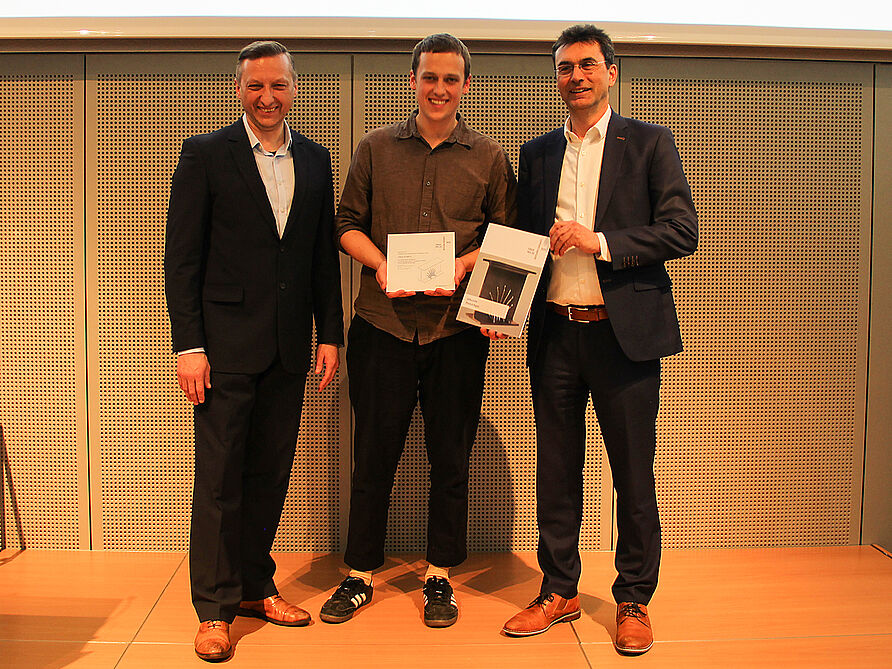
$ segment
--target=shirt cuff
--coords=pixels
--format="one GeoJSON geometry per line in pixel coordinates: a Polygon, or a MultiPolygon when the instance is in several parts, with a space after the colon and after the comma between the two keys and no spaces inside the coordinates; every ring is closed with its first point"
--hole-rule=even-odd
{"type": "Polygon", "coordinates": [[[605,235],[601,232],[596,232],[600,245],[600,251],[595,254],[595,258],[602,261],[611,262],[611,258],[605,235]]]}
{"type": "Polygon", "coordinates": [[[205,349],[202,347],[197,347],[199,348],[194,348],[181,351],[177,351],[177,356],[191,353],[195,353],[199,352],[204,353],[205,349]]]}

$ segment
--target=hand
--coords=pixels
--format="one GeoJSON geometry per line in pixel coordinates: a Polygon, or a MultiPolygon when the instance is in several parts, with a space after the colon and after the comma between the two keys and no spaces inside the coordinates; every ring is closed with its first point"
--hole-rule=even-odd
{"type": "MultiPolygon", "coordinates": [[[[467,273],[467,267],[464,262],[459,256],[455,260],[455,268],[454,281],[455,287],[458,287],[467,273]]],[[[424,291],[424,295],[437,296],[450,296],[454,294],[455,290],[454,288],[450,290],[438,288],[435,290],[424,291]]]]}
{"type": "Polygon", "coordinates": [[[415,295],[415,291],[408,291],[402,290],[391,292],[386,291],[387,273],[387,264],[385,259],[378,266],[376,273],[376,279],[381,289],[388,298],[406,297],[415,295]]]}
{"type": "Polygon", "coordinates": [[[494,341],[497,340],[504,339],[508,338],[508,334],[497,332],[496,331],[481,327],[480,329],[480,333],[494,341]]]}
{"type": "Polygon", "coordinates": [[[339,366],[339,350],[337,346],[330,344],[319,344],[317,348],[316,357],[316,363],[314,373],[318,375],[324,372],[317,389],[321,392],[333,379],[339,366]]]}
{"type": "Polygon", "coordinates": [[[177,377],[179,386],[193,405],[197,405],[205,402],[205,389],[211,389],[210,374],[210,366],[204,352],[193,352],[177,356],[177,377]]]}
{"type": "Polygon", "coordinates": [[[560,257],[574,247],[586,253],[596,254],[600,252],[600,241],[596,233],[575,221],[556,221],[549,232],[551,252],[560,257]]]}

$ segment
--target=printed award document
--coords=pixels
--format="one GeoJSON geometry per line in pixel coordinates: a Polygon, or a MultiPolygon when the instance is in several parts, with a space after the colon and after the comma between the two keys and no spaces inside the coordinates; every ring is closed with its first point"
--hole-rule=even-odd
{"type": "Polygon", "coordinates": [[[490,224],[488,228],[458,313],[458,320],[516,337],[522,333],[550,246],[549,238],[497,224],[490,224]]]}
{"type": "Polygon", "coordinates": [[[454,232],[388,234],[387,247],[387,292],[395,292],[399,290],[422,292],[442,288],[448,290],[455,290],[455,249],[454,232]]]}

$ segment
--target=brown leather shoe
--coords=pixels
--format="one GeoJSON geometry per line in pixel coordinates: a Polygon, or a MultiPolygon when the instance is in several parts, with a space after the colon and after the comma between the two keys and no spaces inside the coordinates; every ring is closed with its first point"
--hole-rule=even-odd
{"type": "Polygon", "coordinates": [[[286,626],[307,626],[312,618],[308,612],[294,605],[289,603],[277,594],[261,600],[247,601],[242,601],[238,611],[238,615],[258,618],[277,625],[286,626]]]}
{"type": "Polygon", "coordinates": [[[215,662],[228,659],[232,654],[232,647],[229,635],[229,623],[219,620],[201,622],[194,643],[195,651],[198,657],[206,661],[215,662]]]}
{"type": "Polygon", "coordinates": [[[632,602],[622,602],[617,605],[617,614],[616,619],[617,625],[616,638],[614,644],[618,652],[627,655],[638,655],[647,652],[653,644],[653,636],[646,606],[632,602]]]}
{"type": "Polygon", "coordinates": [[[553,593],[542,593],[526,608],[518,613],[505,623],[502,632],[509,636],[529,636],[545,632],[554,624],[579,619],[581,615],[578,596],[568,599],[553,593]]]}

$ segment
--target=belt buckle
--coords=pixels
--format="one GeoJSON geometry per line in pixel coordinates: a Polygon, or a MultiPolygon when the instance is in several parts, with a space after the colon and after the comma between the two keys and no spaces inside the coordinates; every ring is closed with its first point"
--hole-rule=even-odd
{"type": "Polygon", "coordinates": [[[580,319],[575,319],[573,315],[574,309],[574,307],[568,305],[567,310],[568,308],[568,319],[572,322],[577,322],[582,323],[587,322],[587,321],[580,319]]]}

